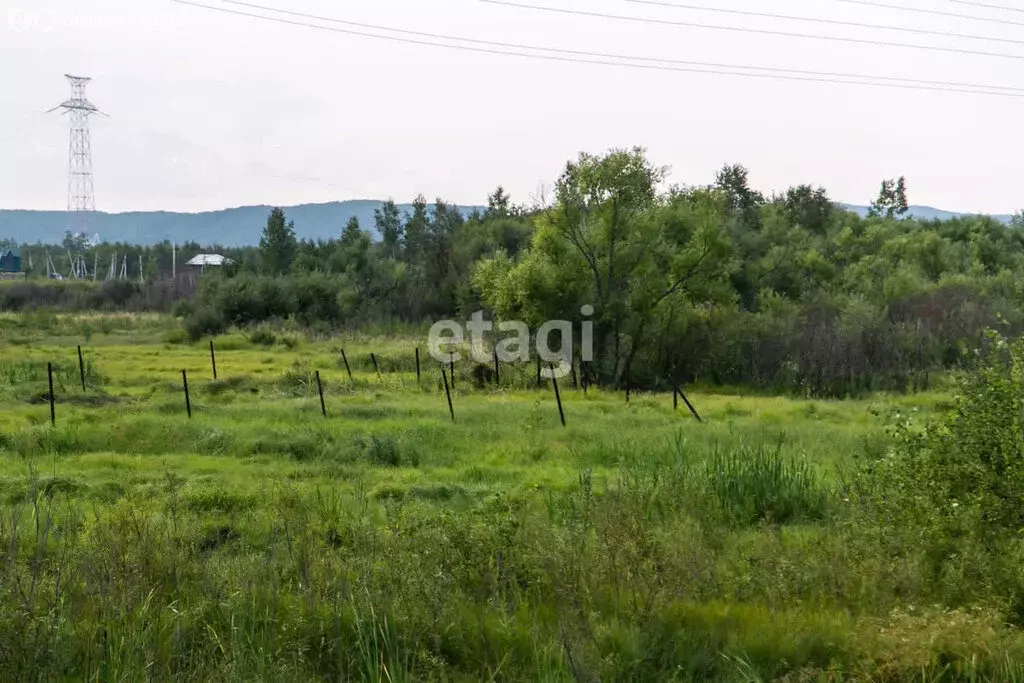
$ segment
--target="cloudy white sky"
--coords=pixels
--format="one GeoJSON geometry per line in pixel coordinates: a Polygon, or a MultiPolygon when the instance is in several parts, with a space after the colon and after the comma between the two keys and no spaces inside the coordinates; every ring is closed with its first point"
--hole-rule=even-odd
{"type": "MultiPolygon", "coordinates": [[[[283,205],[360,198],[439,196],[462,203],[479,203],[501,182],[522,202],[555,178],[566,161],[581,151],[599,152],[615,146],[644,145],[655,162],[670,166],[676,183],[706,183],[723,163],[745,163],[754,185],[766,192],[805,182],[824,185],[835,200],[867,203],[883,177],[907,176],[912,202],[958,211],[1011,212],[1024,206],[1018,160],[1024,157],[1024,97],[1001,97],[761,79],[534,60],[399,43],[262,21],[159,0],[0,0],[0,82],[5,92],[0,110],[0,208],[62,209],[66,204],[67,123],[60,115],[42,113],[68,96],[64,72],[93,77],[88,96],[112,117],[91,122],[98,210],[203,210],[258,203],[283,205]]],[[[938,46],[1022,56],[1005,58],[735,32],[536,11],[467,0],[250,0],[259,4],[387,27],[564,49],[704,62],[880,75],[1019,87],[1024,95],[1024,13],[974,7],[948,0],[884,0],[888,4],[989,17],[1019,25],[924,15],[833,0],[688,0],[690,5],[756,11],[988,36],[1005,42],[917,35],[885,30],[811,24],[632,3],[627,0],[516,0],[530,4],[648,18],[938,46]]],[[[213,0],[196,1],[251,12],[213,0]]]]}

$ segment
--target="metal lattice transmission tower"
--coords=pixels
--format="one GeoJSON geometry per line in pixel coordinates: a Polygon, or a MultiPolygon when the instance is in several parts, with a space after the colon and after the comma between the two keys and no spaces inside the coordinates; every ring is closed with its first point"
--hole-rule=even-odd
{"type": "Polygon", "coordinates": [[[91,78],[66,75],[71,85],[72,91],[71,97],[50,111],[60,110],[69,117],[70,125],[69,164],[67,208],[68,214],[68,229],[75,234],[87,233],[89,213],[96,211],[93,181],[89,116],[103,113],[85,97],[85,89],[91,78]]]}

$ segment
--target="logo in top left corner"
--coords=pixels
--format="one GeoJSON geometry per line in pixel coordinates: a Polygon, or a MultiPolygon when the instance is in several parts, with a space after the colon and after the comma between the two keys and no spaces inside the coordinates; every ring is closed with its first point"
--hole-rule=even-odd
{"type": "Polygon", "coordinates": [[[18,33],[27,32],[37,25],[37,18],[35,14],[23,8],[13,8],[8,13],[8,26],[12,32],[18,33]]]}

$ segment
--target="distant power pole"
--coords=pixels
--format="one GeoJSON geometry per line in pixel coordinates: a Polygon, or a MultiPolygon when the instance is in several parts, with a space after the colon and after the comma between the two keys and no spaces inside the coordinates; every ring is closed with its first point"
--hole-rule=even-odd
{"type": "Polygon", "coordinates": [[[69,164],[67,208],[68,214],[68,229],[74,234],[86,233],[88,223],[88,215],[95,210],[89,123],[89,116],[103,113],[85,97],[85,88],[92,78],[66,75],[71,85],[72,93],[70,98],[50,111],[61,110],[63,114],[69,115],[70,125],[69,164]]]}

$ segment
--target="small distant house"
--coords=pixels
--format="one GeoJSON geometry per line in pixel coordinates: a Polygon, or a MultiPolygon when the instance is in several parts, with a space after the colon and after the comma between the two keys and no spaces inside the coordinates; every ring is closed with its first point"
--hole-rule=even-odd
{"type": "Polygon", "coordinates": [[[21,261],[20,250],[17,248],[0,248],[0,273],[21,273],[21,261]]]}
{"type": "Polygon", "coordinates": [[[205,271],[205,267],[221,267],[232,263],[232,260],[218,254],[199,254],[190,259],[186,264],[188,267],[200,270],[200,272],[205,271]]]}

